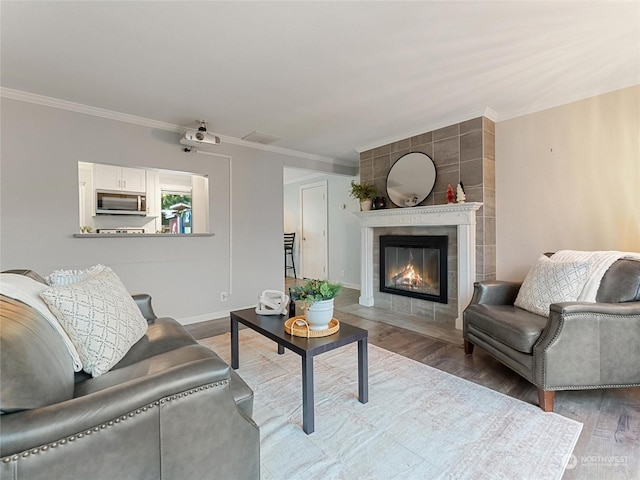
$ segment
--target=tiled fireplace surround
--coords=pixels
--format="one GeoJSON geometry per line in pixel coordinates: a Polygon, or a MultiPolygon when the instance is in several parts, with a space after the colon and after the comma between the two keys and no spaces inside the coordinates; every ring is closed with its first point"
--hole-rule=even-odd
{"type": "MultiPolygon", "coordinates": [[[[482,202],[482,206],[476,213],[475,256],[476,281],[495,279],[496,238],[495,205],[495,123],[486,117],[480,117],[385,145],[360,153],[360,181],[375,184],[379,195],[386,195],[386,179],[391,166],[403,155],[413,152],[421,152],[430,156],[435,163],[437,176],[434,191],[418,206],[445,205],[447,185],[451,184],[455,188],[459,182],[463,182],[467,202],[482,202]]],[[[401,226],[374,228],[373,249],[373,267],[374,303],[376,307],[407,314],[423,317],[428,321],[444,323],[455,327],[458,315],[457,258],[457,230],[455,226],[401,226]],[[444,304],[379,292],[379,236],[384,234],[403,235],[447,235],[449,239],[449,304],[444,304]]],[[[396,208],[387,197],[387,208],[396,208]]]]}

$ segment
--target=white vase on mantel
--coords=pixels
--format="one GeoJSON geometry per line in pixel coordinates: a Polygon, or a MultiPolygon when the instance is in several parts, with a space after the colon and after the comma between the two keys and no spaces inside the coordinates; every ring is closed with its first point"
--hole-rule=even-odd
{"type": "Polygon", "coordinates": [[[333,317],[334,307],[334,298],[326,300],[316,301],[305,310],[305,318],[309,325],[309,329],[312,331],[322,331],[327,330],[333,317]]]}
{"type": "Polygon", "coordinates": [[[360,201],[360,207],[361,211],[367,211],[371,210],[372,206],[372,199],[368,199],[360,201]]]}

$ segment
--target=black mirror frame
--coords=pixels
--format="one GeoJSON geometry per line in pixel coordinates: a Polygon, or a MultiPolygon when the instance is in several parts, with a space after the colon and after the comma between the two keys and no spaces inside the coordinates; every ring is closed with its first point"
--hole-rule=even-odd
{"type": "Polygon", "coordinates": [[[435,186],[436,181],[437,177],[437,170],[432,158],[428,155],[424,153],[420,152],[411,152],[401,156],[391,167],[387,175],[386,181],[385,183],[387,196],[392,203],[398,207],[404,208],[417,206],[422,202],[432,193],[435,186]],[[417,197],[418,197],[413,205],[401,204],[403,205],[398,204],[393,199],[389,192],[389,179],[394,169],[402,160],[404,158],[411,155],[412,156],[421,155],[425,157],[433,166],[433,182],[424,196],[423,197],[421,192],[417,197]]]}

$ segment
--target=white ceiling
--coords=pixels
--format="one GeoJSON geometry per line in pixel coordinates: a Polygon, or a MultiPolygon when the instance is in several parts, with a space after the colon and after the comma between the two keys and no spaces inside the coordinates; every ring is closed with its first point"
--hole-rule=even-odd
{"type": "Polygon", "coordinates": [[[273,145],[341,160],[357,162],[359,151],[485,114],[499,121],[640,83],[640,1],[625,1],[395,2],[212,2],[56,2],[1,2],[1,87],[28,92],[182,126],[194,126],[194,119],[208,119],[210,131],[238,139],[256,130],[283,138],[273,145]]]}

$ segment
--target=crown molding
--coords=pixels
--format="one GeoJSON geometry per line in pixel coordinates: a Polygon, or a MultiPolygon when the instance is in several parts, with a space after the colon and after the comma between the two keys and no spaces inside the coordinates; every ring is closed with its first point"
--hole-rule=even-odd
{"type": "MultiPolygon", "coordinates": [[[[188,127],[168,123],[87,105],[8,88],[0,87],[0,97],[74,112],[137,125],[162,130],[179,133],[183,133],[188,127]]],[[[355,163],[333,158],[272,145],[267,145],[246,141],[238,138],[216,133],[224,143],[234,145],[316,161],[352,167],[355,163]]]]}
{"type": "Polygon", "coordinates": [[[500,119],[500,115],[496,111],[489,107],[486,107],[484,111],[484,112],[483,116],[494,122],[496,122],[500,119]]]}
{"type": "Polygon", "coordinates": [[[236,137],[232,137],[216,133],[220,138],[222,143],[231,144],[269,152],[302,158],[314,161],[319,161],[327,163],[354,167],[354,162],[348,162],[333,158],[319,155],[271,145],[260,144],[258,143],[246,141],[236,137]]]}
{"type": "Polygon", "coordinates": [[[0,88],[0,96],[6,98],[24,102],[36,104],[108,119],[163,130],[181,133],[187,128],[176,125],[127,114],[122,113],[101,108],[45,96],[22,91],[5,88],[0,88]]]}

